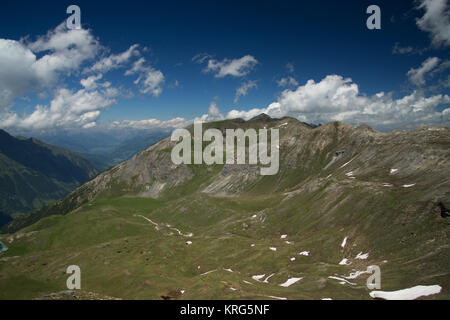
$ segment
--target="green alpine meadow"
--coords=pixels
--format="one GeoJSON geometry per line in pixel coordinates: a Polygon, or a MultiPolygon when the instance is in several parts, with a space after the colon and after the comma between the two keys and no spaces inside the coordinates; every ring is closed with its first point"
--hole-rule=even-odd
{"type": "Polygon", "coordinates": [[[171,151],[176,143],[167,137],[130,159],[104,172],[77,188],[64,199],[11,221],[2,228],[1,241],[8,249],[0,255],[0,299],[318,299],[372,299],[367,283],[369,266],[379,266],[382,291],[396,291],[420,286],[440,288],[438,293],[422,296],[426,299],[449,299],[450,223],[448,209],[450,201],[450,129],[446,127],[427,127],[411,130],[396,130],[385,133],[378,132],[366,125],[353,126],[335,122],[315,127],[289,117],[278,119],[262,115],[247,121],[236,119],[207,123],[206,128],[227,129],[279,129],[280,171],[275,175],[265,176],[259,175],[259,165],[176,165],[171,162],[171,151]],[[80,266],[81,289],[66,293],[67,269],[71,265],[80,266]]]}

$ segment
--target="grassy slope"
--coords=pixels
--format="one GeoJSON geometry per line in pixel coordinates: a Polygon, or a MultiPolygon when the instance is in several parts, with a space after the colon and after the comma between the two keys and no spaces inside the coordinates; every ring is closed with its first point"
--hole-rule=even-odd
{"type": "Polygon", "coordinates": [[[3,211],[14,216],[18,216],[30,210],[34,210],[63,197],[79,185],[94,176],[97,172],[90,163],[78,156],[64,149],[48,145],[36,139],[17,139],[0,130],[0,205],[3,211]]]}
{"type": "MultiPolygon", "coordinates": [[[[176,200],[166,201],[138,198],[99,199],[65,216],[48,217],[21,232],[39,231],[14,241],[4,257],[22,256],[0,264],[0,283],[10,290],[0,292],[0,298],[30,298],[65,288],[65,268],[72,263],[82,267],[82,289],[121,298],[154,299],[166,296],[190,299],[209,298],[265,298],[260,295],[285,297],[290,299],[349,298],[368,299],[364,275],[352,281],[358,285],[342,285],[327,276],[348,274],[354,269],[364,271],[369,264],[381,265],[383,290],[392,290],[420,284],[440,284],[445,289],[438,298],[450,298],[448,273],[443,272],[449,260],[447,245],[443,240],[448,238],[448,229],[437,215],[401,226],[409,217],[403,214],[394,219],[385,213],[399,212],[402,203],[394,200],[400,197],[388,194],[354,193],[350,187],[338,196],[347,200],[332,202],[333,185],[311,194],[298,196],[282,203],[280,195],[254,197],[218,198],[194,194],[176,200]],[[302,281],[288,288],[278,286],[289,277],[305,277],[302,281]],[[261,283],[250,279],[254,274],[273,274],[268,283],[261,283]],[[181,236],[163,224],[169,224],[185,233],[194,232],[192,239],[181,236]],[[353,260],[360,251],[371,253],[368,260],[353,260]],[[339,266],[338,262],[345,257],[350,258],[352,266],[339,266]],[[142,215],[161,225],[157,231],[151,223],[136,215],[142,215]],[[345,236],[349,236],[347,245],[342,251],[340,244],[345,236]],[[293,244],[287,244],[279,237],[285,233],[293,244]],[[312,252],[309,258],[296,254],[305,250],[312,252]],[[354,211],[354,206],[368,208],[363,211],[354,211]],[[176,296],[180,289],[187,290],[183,296],[176,296]],[[201,272],[219,270],[201,277],[201,272]],[[273,246],[279,249],[275,252],[268,250],[273,246]],[[185,245],[186,240],[193,241],[192,245],[185,245]],[[330,203],[324,209],[322,202],[330,203]],[[222,269],[231,268],[233,273],[222,269]],[[290,257],[297,257],[292,263],[290,257]],[[231,287],[239,289],[232,292],[231,287]]],[[[401,196],[408,196],[409,191],[400,190],[401,196]]]]}
{"type": "MultiPolygon", "coordinates": [[[[78,264],[82,271],[82,290],[115,297],[138,299],[159,299],[163,296],[181,299],[237,299],[242,298],[259,299],[274,296],[292,299],[317,299],[328,297],[335,299],[367,299],[369,290],[365,286],[366,274],[350,281],[356,285],[342,284],[328,276],[347,276],[354,271],[364,271],[368,265],[376,264],[382,268],[382,290],[396,290],[418,285],[442,285],[442,293],[428,298],[450,299],[449,252],[449,221],[435,210],[433,196],[439,195],[438,190],[448,191],[448,181],[436,186],[437,176],[432,172],[388,175],[393,160],[388,151],[381,157],[357,158],[343,169],[342,164],[354,157],[350,153],[325,170],[321,170],[331,159],[330,152],[342,147],[338,139],[331,139],[330,143],[309,162],[311,150],[297,156],[304,158],[304,166],[282,170],[279,175],[262,179],[248,186],[245,192],[231,197],[219,197],[198,192],[211,182],[222,167],[192,166],[195,178],[164,193],[159,200],[130,197],[123,193],[123,185],[113,185],[92,201],[64,216],[47,217],[15,234],[13,242],[7,243],[8,234],[1,239],[11,248],[3,255],[0,264],[0,286],[8,289],[0,291],[0,298],[33,298],[64,289],[67,276],[64,272],[68,265],[78,264]],[[290,277],[305,277],[301,281],[287,288],[278,286],[290,277]],[[254,281],[252,275],[273,274],[267,283],[254,281]],[[195,234],[191,239],[178,235],[174,228],[195,234]],[[359,252],[370,253],[367,260],[354,259],[359,252]],[[342,266],[337,263],[346,257],[353,263],[349,266],[342,266]],[[402,188],[403,183],[417,182],[413,188],[402,188]],[[350,170],[356,172],[355,180],[345,176],[350,170]],[[311,251],[308,257],[297,255],[304,250],[311,251]],[[345,236],[349,238],[343,250],[340,245],[345,236]],[[138,215],[158,223],[158,229],[151,223],[138,215]],[[383,187],[381,183],[391,183],[393,187],[383,187]],[[280,239],[281,234],[288,234],[287,240],[280,239]],[[271,251],[268,247],[277,247],[277,252],[271,251]],[[217,270],[206,275],[200,274],[212,270],[217,270]],[[180,290],[186,290],[182,296],[180,290]]],[[[392,157],[402,158],[402,148],[412,148],[401,144],[392,157]]]]}

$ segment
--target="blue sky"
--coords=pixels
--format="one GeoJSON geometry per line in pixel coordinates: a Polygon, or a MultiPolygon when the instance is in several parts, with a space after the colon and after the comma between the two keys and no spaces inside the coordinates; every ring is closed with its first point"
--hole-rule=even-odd
{"type": "Polygon", "coordinates": [[[159,2],[129,0],[125,2],[110,1],[2,1],[0,15],[0,46],[9,46],[0,56],[0,84],[4,85],[3,101],[0,94],[0,127],[13,130],[106,126],[113,122],[119,126],[183,126],[198,117],[208,121],[237,116],[248,118],[262,111],[274,116],[290,115],[307,122],[323,122],[338,120],[354,124],[367,123],[379,129],[406,128],[426,124],[449,124],[449,64],[450,30],[448,4],[445,0],[399,1],[174,1],[159,2]],[[65,30],[66,9],[71,3],[81,7],[82,30],[65,30]],[[381,9],[381,30],[369,30],[366,26],[366,7],[376,3],[381,9]],[[92,67],[128,51],[132,45],[137,45],[128,58],[110,68],[92,67]],[[99,77],[90,88],[84,87],[80,80],[99,77]],[[94,45],[86,44],[94,39],[98,43],[94,45]],[[46,54],[49,62],[41,60],[46,54]],[[241,95],[235,95],[241,86],[241,95]]]}

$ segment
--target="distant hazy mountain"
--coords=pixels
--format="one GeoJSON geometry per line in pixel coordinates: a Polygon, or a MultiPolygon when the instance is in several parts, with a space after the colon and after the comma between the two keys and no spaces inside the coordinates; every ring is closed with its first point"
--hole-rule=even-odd
{"type": "Polygon", "coordinates": [[[14,137],[0,129],[0,210],[9,215],[16,216],[31,210],[37,209],[48,203],[62,198],[78,186],[99,173],[88,161],[77,155],[62,148],[51,146],[33,138],[28,139],[14,137]]]}
{"type": "Polygon", "coordinates": [[[87,160],[94,165],[97,170],[103,171],[114,165],[129,159],[137,153],[144,150],[158,141],[170,135],[170,132],[161,130],[157,131],[143,130],[124,130],[88,129],[81,131],[59,131],[39,133],[36,132],[24,134],[28,136],[34,136],[52,145],[61,147],[76,153],[87,160]]]}
{"type": "Polygon", "coordinates": [[[100,171],[104,171],[110,167],[129,159],[136,154],[146,149],[157,142],[167,137],[170,133],[162,132],[154,132],[152,133],[148,133],[134,137],[119,143],[118,145],[110,148],[110,150],[104,150],[102,154],[90,153],[81,153],[80,155],[88,160],[100,171]]]}

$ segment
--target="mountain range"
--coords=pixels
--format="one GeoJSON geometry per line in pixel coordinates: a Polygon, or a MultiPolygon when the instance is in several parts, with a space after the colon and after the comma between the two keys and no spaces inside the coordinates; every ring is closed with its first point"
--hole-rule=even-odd
{"type": "Polygon", "coordinates": [[[131,158],[135,154],[146,149],[153,144],[166,137],[171,133],[167,130],[120,130],[106,129],[102,130],[93,128],[88,130],[80,131],[62,130],[46,132],[26,132],[27,136],[31,135],[49,144],[63,148],[77,154],[90,162],[100,172],[131,158]]]}
{"type": "Polygon", "coordinates": [[[0,130],[0,208],[4,214],[18,216],[32,210],[37,209],[46,204],[62,198],[81,184],[95,176],[98,172],[88,161],[77,155],[62,148],[49,145],[39,140],[32,138],[13,137],[5,131],[0,130]]]}
{"type": "Polygon", "coordinates": [[[277,175],[265,176],[259,175],[259,165],[215,165],[172,164],[171,151],[175,144],[167,138],[89,180],[60,201],[12,221],[3,228],[0,238],[9,248],[0,259],[0,298],[48,298],[65,289],[67,265],[80,265],[83,287],[76,295],[83,298],[90,295],[128,299],[371,299],[371,290],[366,287],[369,266],[378,266],[381,271],[381,288],[387,292],[421,286],[434,286],[439,292],[426,298],[450,299],[450,258],[448,209],[450,205],[450,127],[426,127],[404,131],[378,132],[365,125],[355,126],[334,122],[315,127],[288,117],[276,119],[263,115],[250,120],[235,119],[204,124],[204,129],[217,128],[223,133],[228,129],[280,129],[280,169],[277,175]]]}

